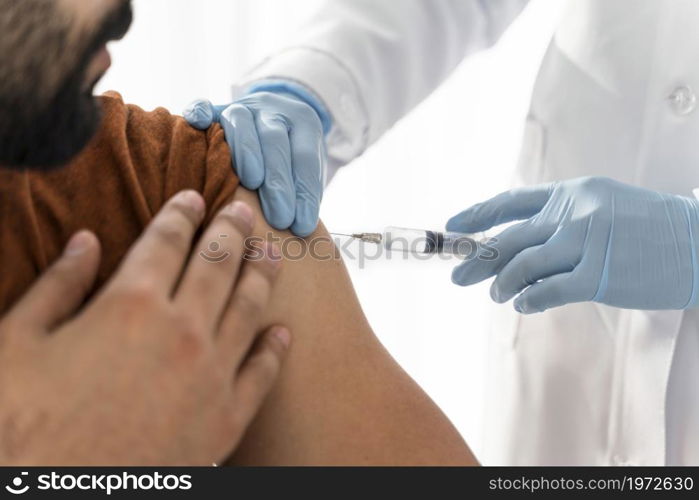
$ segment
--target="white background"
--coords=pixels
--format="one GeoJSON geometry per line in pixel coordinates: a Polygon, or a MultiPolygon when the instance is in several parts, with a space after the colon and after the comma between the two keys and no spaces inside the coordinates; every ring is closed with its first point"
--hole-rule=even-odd
{"type": "MultiPolygon", "coordinates": [[[[523,124],[534,79],[564,2],[557,0],[534,0],[495,48],[467,60],[450,80],[361,159],[341,171],[326,192],[321,216],[331,232],[377,230],[386,225],[441,229],[450,216],[509,187],[517,158],[523,124]]],[[[230,100],[230,88],[250,66],[281,45],[322,2],[318,0],[135,0],[136,21],[128,37],[110,47],[115,63],[98,90],[117,89],[127,101],[151,109],[160,105],[178,114],[193,98],[205,97],[221,103],[230,100]]],[[[394,257],[392,261],[347,262],[356,290],[374,330],[395,357],[445,411],[478,455],[480,450],[488,317],[502,307],[489,304],[487,283],[463,290],[450,283],[451,262],[402,261],[394,257]]]]}

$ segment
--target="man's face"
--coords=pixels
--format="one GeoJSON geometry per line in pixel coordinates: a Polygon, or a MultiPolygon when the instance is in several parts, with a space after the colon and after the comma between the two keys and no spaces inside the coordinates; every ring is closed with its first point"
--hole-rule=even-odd
{"type": "Polygon", "coordinates": [[[106,42],[124,37],[132,21],[131,0],[0,0],[0,166],[21,168],[30,167],[46,169],[64,164],[83,149],[97,130],[100,119],[99,108],[92,94],[94,87],[110,66],[110,58],[106,48],[106,42]]]}

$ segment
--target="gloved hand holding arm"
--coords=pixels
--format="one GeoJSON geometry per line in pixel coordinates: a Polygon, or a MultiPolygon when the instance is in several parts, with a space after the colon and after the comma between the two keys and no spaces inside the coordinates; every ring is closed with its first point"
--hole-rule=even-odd
{"type": "Polygon", "coordinates": [[[196,128],[205,129],[218,122],[224,129],[227,141],[232,148],[236,172],[244,186],[251,190],[259,190],[261,203],[266,218],[272,227],[282,230],[290,229],[301,238],[310,235],[317,228],[321,200],[327,173],[327,156],[325,150],[324,134],[331,129],[331,118],[321,102],[302,86],[291,82],[270,80],[261,82],[248,89],[247,95],[228,106],[215,106],[208,101],[195,101],[184,113],[184,117],[196,128]]]}
{"type": "Polygon", "coordinates": [[[307,236],[315,228],[323,183],[318,181],[319,170],[329,179],[337,169],[356,158],[443,82],[466,56],[493,45],[525,6],[528,0],[413,0],[378,2],[371,0],[336,0],[326,2],[289,45],[263,61],[246,76],[240,86],[245,89],[245,96],[229,107],[198,101],[183,114],[196,127],[205,128],[215,121],[221,121],[234,152],[237,171],[244,186],[254,190],[259,188],[264,213],[270,224],[279,230],[289,228],[299,236],[307,236]]]}
{"type": "Polygon", "coordinates": [[[515,310],[524,313],[534,313],[570,303],[592,301],[623,308],[653,310],[690,308],[697,305],[699,286],[698,244],[699,232],[699,203],[694,199],[657,192],[627,185],[606,178],[592,177],[512,190],[468,209],[450,220],[446,228],[451,231],[468,232],[484,231],[500,224],[519,220],[523,221],[502,231],[490,245],[498,250],[500,257],[491,261],[472,259],[461,264],[453,273],[453,281],[460,285],[471,285],[496,275],[491,291],[492,299],[502,304],[516,296],[515,310]]]}

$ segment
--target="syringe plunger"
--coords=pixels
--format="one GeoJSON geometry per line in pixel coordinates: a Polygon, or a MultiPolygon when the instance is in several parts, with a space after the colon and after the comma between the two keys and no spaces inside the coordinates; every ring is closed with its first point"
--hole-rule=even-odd
{"type": "Polygon", "coordinates": [[[385,249],[393,251],[401,251],[405,253],[422,254],[450,254],[466,256],[471,256],[476,252],[478,243],[486,236],[482,234],[468,234],[448,232],[439,232],[426,230],[391,227],[387,227],[383,234],[383,242],[385,249]]]}

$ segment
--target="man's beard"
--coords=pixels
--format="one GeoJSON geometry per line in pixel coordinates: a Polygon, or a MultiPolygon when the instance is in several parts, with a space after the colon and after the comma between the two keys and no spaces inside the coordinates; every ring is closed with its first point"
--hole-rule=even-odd
{"type": "Polygon", "coordinates": [[[98,129],[101,116],[98,102],[92,95],[92,89],[85,90],[84,83],[85,73],[91,59],[97,51],[110,40],[120,38],[127,32],[132,20],[132,12],[130,2],[126,2],[106,19],[101,29],[84,51],[74,71],[69,75],[53,98],[39,111],[31,100],[37,93],[37,86],[41,86],[41,81],[29,82],[24,92],[8,103],[0,96],[5,111],[4,116],[0,116],[0,166],[5,167],[23,169],[28,168],[47,170],[65,165],[87,145],[98,129]]]}
{"type": "Polygon", "coordinates": [[[17,120],[5,127],[0,135],[0,165],[7,167],[49,169],[65,165],[85,147],[96,132],[100,122],[99,107],[94,97],[82,90],[82,74],[76,74],[55,97],[52,101],[42,112],[35,115],[24,115],[19,111],[17,120]]]}

